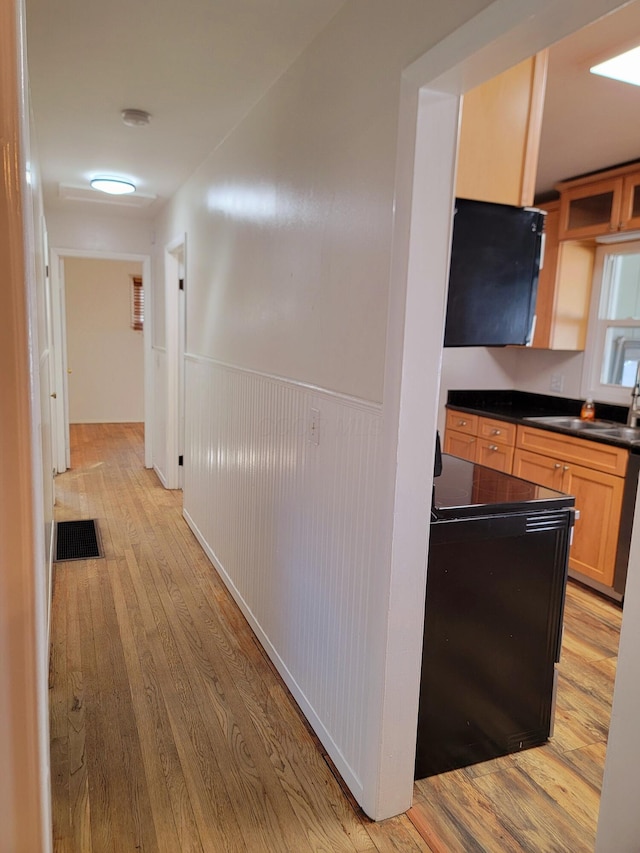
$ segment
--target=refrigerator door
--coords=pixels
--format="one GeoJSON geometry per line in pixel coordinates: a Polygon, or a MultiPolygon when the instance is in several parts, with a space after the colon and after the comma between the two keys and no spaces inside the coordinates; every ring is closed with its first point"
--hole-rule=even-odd
{"type": "Polygon", "coordinates": [[[453,233],[444,347],[526,345],[530,343],[533,332],[544,215],[541,210],[463,199],[456,199],[453,227],[453,233]]]}

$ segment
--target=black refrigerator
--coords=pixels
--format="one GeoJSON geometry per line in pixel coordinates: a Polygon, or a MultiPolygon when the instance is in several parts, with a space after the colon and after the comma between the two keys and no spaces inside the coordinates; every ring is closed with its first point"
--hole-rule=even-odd
{"type": "Polygon", "coordinates": [[[501,204],[457,198],[455,204],[444,341],[444,347],[526,345],[531,342],[534,331],[534,322],[545,213],[534,208],[524,208],[501,204]]]}
{"type": "Polygon", "coordinates": [[[574,520],[574,498],[494,470],[444,454],[441,475],[435,479],[430,537],[415,777],[423,778],[545,743],[551,734],[557,664],[559,660],[570,535],[574,520]]]}

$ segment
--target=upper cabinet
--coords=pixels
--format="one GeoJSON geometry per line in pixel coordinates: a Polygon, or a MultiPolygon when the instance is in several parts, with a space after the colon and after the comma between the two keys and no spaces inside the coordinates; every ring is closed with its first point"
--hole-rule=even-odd
{"type": "Polygon", "coordinates": [[[560,194],[560,207],[559,240],[572,240],[597,237],[606,234],[640,229],[640,164],[637,163],[589,176],[561,182],[555,186],[560,194]]]}
{"type": "Polygon", "coordinates": [[[545,220],[545,248],[543,264],[539,274],[536,308],[536,323],[532,346],[536,348],[571,351],[580,351],[585,347],[596,245],[593,241],[573,241],[563,242],[559,241],[560,202],[554,201],[538,206],[547,213],[545,220]]]}
{"type": "Polygon", "coordinates": [[[529,207],[533,203],[546,80],[547,52],[543,51],[493,78],[465,94],[463,100],[458,153],[456,195],[463,198],[529,207]]]}

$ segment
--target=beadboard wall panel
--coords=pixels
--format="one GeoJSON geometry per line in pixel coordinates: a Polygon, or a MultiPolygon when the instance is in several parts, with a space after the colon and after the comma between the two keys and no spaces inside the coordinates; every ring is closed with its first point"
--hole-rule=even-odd
{"type": "Polygon", "coordinates": [[[348,783],[361,790],[367,686],[368,599],[377,556],[379,523],[375,499],[381,417],[379,406],[189,355],[186,361],[186,400],[187,422],[184,499],[184,514],[348,783]]]}

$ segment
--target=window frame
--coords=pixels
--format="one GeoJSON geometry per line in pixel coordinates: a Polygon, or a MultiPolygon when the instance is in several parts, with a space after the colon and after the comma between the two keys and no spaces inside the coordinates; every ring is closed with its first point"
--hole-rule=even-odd
{"type": "Polygon", "coordinates": [[[600,319],[600,311],[605,283],[606,257],[613,255],[640,254],[640,241],[634,241],[600,244],[596,251],[593,275],[589,317],[583,374],[582,395],[593,399],[618,405],[629,405],[632,387],[628,386],[619,386],[605,383],[601,381],[603,363],[605,358],[606,333],[609,328],[622,327],[627,328],[631,327],[640,329],[640,318],[636,320],[624,319],[620,320],[600,319]]]}

